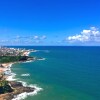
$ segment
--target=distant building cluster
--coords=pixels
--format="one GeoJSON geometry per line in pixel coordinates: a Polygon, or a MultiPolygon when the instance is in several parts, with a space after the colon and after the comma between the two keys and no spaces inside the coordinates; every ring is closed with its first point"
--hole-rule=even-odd
{"type": "Polygon", "coordinates": [[[32,52],[36,51],[32,49],[27,50],[23,48],[24,49],[20,48],[12,48],[4,47],[0,47],[0,80],[6,79],[5,78],[6,76],[11,75],[11,73],[9,69],[10,63],[14,62],[23,61],[21,62],[26,61],[31,61],[35,59],[33,57],[29,57],[29,53],[32,52]],[[20,57],[17,57],[18,56],[20,57]]]}
{"type": "Polygon", "coordinates": [[[0,56],[25,56],[26,52],[29,52],[29,50],[21,49],[17,48],[19,49],[12,48],[2,47],[0,47],[0,56]]]}

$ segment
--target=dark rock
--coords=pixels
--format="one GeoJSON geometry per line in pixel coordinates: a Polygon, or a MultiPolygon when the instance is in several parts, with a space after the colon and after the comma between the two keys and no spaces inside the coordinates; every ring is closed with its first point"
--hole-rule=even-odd
{"type": "Polygon", "coordinates": [[[9,82],[12,88],[13,87],[14,88],[19,87],[23,87],[22,83],[20,82],[10,81],[12,82],[9,82]]]}
{"type": "MultiPolygon", "coordinates": [[[[25,92],[29,93],[29,92],[33,92],[35,90],[35,88],[31,88],[31,87],[24,87],[21,82],[11,81],[9,82],[10,86],[13,88],[13,92],[9,92],[9,93],[5,94],[2,96],[0,98],[4,98],[2,100],[10,100],[13,99],[15,97],[20,94],[25,92]]],[[[1,99],[0,100],[1,100],[1,99]]]]}

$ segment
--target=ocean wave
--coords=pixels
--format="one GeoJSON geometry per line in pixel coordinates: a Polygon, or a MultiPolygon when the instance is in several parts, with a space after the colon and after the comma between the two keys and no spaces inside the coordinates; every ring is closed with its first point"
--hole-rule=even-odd
{"type": "Polygon", "coordinates": [[[13,64],[10,64],[8,68],[7,67],[5,74],[6,72],[8,76],[7,79],[9,81],[14,81],[18,79],[15,79],[16,74],[11,72],[11,68],[13,64]],[[8,72],[9,70],[9,74],[8,72]]]}
{"type": "MultiPolygon", "coordinates": [[[[29,93],[25,92],[18,95],[13,98],[12,100],[22,100],[26,98],[28,97],[26,96],[32,96],[37,95],[39,91],[44,90],[36,85],[32,84],[30,84],[30,85],[25,82],[21,81],[19,81],[19,79],[15,78],[16,74],[11,72],[12,63],[8,68],[7,68],[7,72],[8,70],[9,72],[7,80],[9,81],[13,81],[17,80],[19,82],[21,82],[24,87],[31,87],[35,89],[34,91],[29,93]]],[[[30,76],[30,74],[26,73],[27,74],[22,74],[22,76],[30,76]]]]}
{"type": "Polygon", "coordinates": [[[21,74],[21,76],[30,76],[30,74],[28,73],[24,74],[21,74]]]}
{"type": "Polygon", "coordinates": [[[51,51],[47,50],[36,50],[33,52],[42,52],[49,53],[51,51]]]}
{"type": "Polygon", "coordinates": [[[27,85],[27,83],[22,81],[18,81],[22,83],[24,87],[28,87],[26,86],[31,87],[36,89],[32,92],[28,93],[25,92],[18,95],[14,98],[11,100],[22,100],[28,97],[28,96],[32,96],[37,95],[39,91],[44,90],[36,85],[34,85],[30,84],[32,85],[27,85]]]}
{"type": "Polygon", "coordinates": [[[9,81],[14,81],[18,79],[15,79],[16,74],[15,73],[11,73],[11,75],[7,77],[8,82],[9,81]]]}
{"type": "Polygon", "coordinates": [[[20,63],[29,63],[34,61],[32,60],[28,61],[22,62],[20,63]]]}
{"type": "Polygon", "coordinates": [[[46,58],[40,58],[37,60],[46,60],[46,58]]]}

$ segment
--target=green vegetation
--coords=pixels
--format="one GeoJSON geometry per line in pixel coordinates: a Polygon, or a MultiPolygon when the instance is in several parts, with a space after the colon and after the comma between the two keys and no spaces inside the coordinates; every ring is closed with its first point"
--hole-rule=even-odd
{"type": "Polygon", "coordinates": [[[27,59],[31,58],[33,57],[23,56],[0,56],[0,63],[7,63],[11,62],[24,61],[29,60],[27,59]]]}
{"type": "Polygon", "coordinates": [[[3,81],[0,81],[0,94],[11,92],[13,91],[13,90],[8,83],[9,82],[5,80],[1,80],[3,81]]]}
{"type": "MultiPolygon", "coordinates": [[[[16,62],[23,61],[21,62],[29,60],[33,60],[33,57],[23,56],[0,56],[0,63],[2,64],[3,63],[16,62]]],[[[12,92],[13,90],[9,84],[8,81],[4,80],[3,78],[3,74],[1,72],[0,77],[0,94],[9,93],[7,92],[12,92]]]]}

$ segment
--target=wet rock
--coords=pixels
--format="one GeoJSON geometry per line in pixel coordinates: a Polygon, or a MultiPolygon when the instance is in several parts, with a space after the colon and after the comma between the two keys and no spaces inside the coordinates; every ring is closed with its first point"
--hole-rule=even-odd
{"type": "Polygon", "coordinates": [[[11,100],[18,95],[25,92],[30,93],[28,92],[32,92],[36,89],[34,88],[28,87],[24,87],[21,82],[11,81],[9,83],[12,88],[13,88],[13,92],[8,93],[4,94],[1,94],[0,96],[0,100],[11,100]]]}
{"type": "Polygon", "coordinates": [[[23,87],[22,83],[20,82],[10,81],[12,82],[9,82],[12,88],[13,87],[14,88],[19,87],[23,87]]]}

